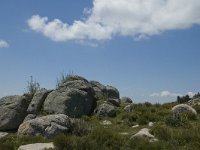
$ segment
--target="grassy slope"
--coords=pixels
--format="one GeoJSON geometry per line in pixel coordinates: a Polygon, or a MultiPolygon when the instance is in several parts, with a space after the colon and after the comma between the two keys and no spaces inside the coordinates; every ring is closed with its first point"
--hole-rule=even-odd
{"type": "MultiPolygon", "coordinates": [[[[90,117],[84,116],[82,119],[86,122],[80,122],[76,127],[75,125],[74,130],[71,135],[66,136],[64,135],[60,135],[54,139],[52,139],[58,150],[59,149],[68,149],[66,150],[74,149],[101,150],[99,149],[108,150],[117,150],[142,149],[140,150],[147,149],[155,150],[160,149],[166,149],[187,150],[191,149],[193,150],[200,149],[200,114],[196,118],[188,114],[184,114],[182,120],[177,122],[170,118],[170,110],[176,104],[167,104],[161,105],[157,104],[153,105],[149,103],[139,104],[134,105],[133,113],[128,113],[123,110],[123,106],[119,107],[117,111],[117,117],[113,118],[98,118],[94,116],[90,117]],[[158,142],[150,143],[142,139],[138,139],[130,140],[130,137],[144,127],[147,127],[151,129],[151,133],[155,135],[159,140],[158,142]],[[104,120],[110,120],[113,124],[109,126],[103,126],[99,123],[104,120]],[[148,127],[148,122],[155,122],[154,127],[148,127]],[[139,128],[132,128],[131,126],[135,125],[140,124],[139,128]],[[123,132],[129,133],[126,135],[122,135],[119,133],[125,133],[123,132]]],[[[51,140],[45,139],[41,137],[29,137],[17,138],[17,135],[12,134],[7,137],[0,139],[0,150],[15,150],[21,145],[29,143],[46,142],[51,142],[51,140]]],[[[200,108],[199,106],[195,106],[196,110],[199,112],[200,108]]]]}

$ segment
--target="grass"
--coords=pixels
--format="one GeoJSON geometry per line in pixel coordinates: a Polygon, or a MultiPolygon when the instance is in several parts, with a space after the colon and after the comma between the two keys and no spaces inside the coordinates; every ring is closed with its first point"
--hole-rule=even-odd
{"type": "MultiPolygon", "coordinates": [[[[75,124],[71,134],[67,135],[60,135],[52,139],[55,146],[55,150],[122,150],[133,150],[131,149],[140,150],[169,150],[193,150],[200,149],[200,116],[195,116],[189,113],[184,113],[180,120],[175,120],[171,117],[170,110],[177,103],[163,104],[164,105],[156,104],[145,103],[143,104],[135,104],[132,112],[127,112],[123,110],[123,106],[117,108],[117,117],[111,118],[107,117],[101,118],[94,116],[89,117],[84,115],[79,122],[75,124]],[[151,143],[143,139],[134,138],[133,140],[129,138],[136,133],[144,127],[150,128],[151,133],[160,141],[151,143]],[[108,120],[112,122],[112,125],[106,126],[101,125],[100,122],[105,121],[103,120],[108,120]],[[148,122],[154,122],[154,127],[148,127],[148,122]],[[141,126],[135,128],[130,127],[137,124],[141,126]],[[128,133],[124,135],[120,133],[128,133]]],[[[17,150],[18,146],[25,144],[31,143],[44,142],[50,142],[49,140],[42,137],[23,137],[19,138],[15,135],[11,135],[5,138],[0,139],[0,150],[17,150]]],[[[198,105],[193,107],[199,112],[200,109],[198,105]]]]}

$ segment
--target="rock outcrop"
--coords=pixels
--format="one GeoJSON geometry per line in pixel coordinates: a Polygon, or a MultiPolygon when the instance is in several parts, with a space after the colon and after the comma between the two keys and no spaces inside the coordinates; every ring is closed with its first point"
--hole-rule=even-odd
{"type": "Polygon", "coordinates": [[[182,113],[186,113],[187,112],[191,113],[195,115],[197,115],[197,113],[195,109],[194,109],[190,106],[186,104],[181,104],[174,106],[172,109],[173,118],[177,120],[179,120],[181,116],[182,113]]]}
{"type": "Polygon", "coordinates": [[[23,121],[27,114],[26,110],[30,102],[25,96],[9,96],[5,97],[4,96],[1,100],[0,98],[0,131],[10,130],[14,130],[18,128],[19,126],[23,121]]]}
{"type": "Polygon", "coordinates": [[[107,98],[119,99],[120,97],[118,89],[112,86],[106,86],[106,92],[107,98]]]}
{"type": "Polygon", "coordinates": [[[49,94],[45,100],[43,110],[51,114],[65,114],[71,117],[80,117],[84,115],[91,115],[95,109],[96,105],[95,93],[90,83],[85,79],[77,76],[78,77],[71,77],[64,81],[63,82],[57,89],[49,94]]]}
{"type": "Polygon", "coordinates": [[[100,105],[95,111],[96,115],[100,117],[115,117],[116,115],[116,111],[115,107],[109,104],[104,103],[100,105]]]}
{"type": "Polygon", "coordinates": [[[56,115],[51,115],[40,117],[30,120],[27,121],[22,123],[19,127],[18,132],[18,136],[28,135],[35,136],[41,135],[48,138],[52,138],[56,136],[57,135],[62,134],[60,133],[66,134],[70,131],[72,127],[71,126],[71,121],[69,117],[63,114],[58,114],[56,115]]]}
{"type": "Polygon", "coordinates": [[[121,99],[121,103],[126,103],[124,104],[129,103],[133,103],[132,99],[128,97],[122,97],[121,99]]]}
{"type": "Polygon", "coordinates": [[[41,111],[42,107],[43,104],[47,96],[47,95],[51,92],[45,89],[44,89],[37,91],[34,95],[32,100],[31,101],[31,102],[27,110],[28,113],[33,114],[37,114],[41,111]]]}

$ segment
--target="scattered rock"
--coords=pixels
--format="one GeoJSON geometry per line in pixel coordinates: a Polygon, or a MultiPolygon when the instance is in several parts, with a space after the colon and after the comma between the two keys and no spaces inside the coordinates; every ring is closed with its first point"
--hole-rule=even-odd
{"type": "Polygon", "coordinates": [[[60,114],[56,115],[51,115],[40,117],[30,120],[27,121],[22,123],[19,128],[18,130],[18,134],[19,136],[26,135],[36,136],[41,135],[48,138],[52,138],[61,133],[66,134],[70,131],[71,127],[71,121],[69,117],[63,114],[60,114]]]}
{"type": "Polygon", "coordinates": [[[36,114],[28,114],[25,118],[23,122],[25,122],[29,120],[35,119],[37,116],[36,114]]]}
{"type": "Polygon", "coordinates": [[[126,136],[127,135],[129,135],[129,133],[127,132],[121,132],[118,134],[126,136]]]}
{"type": "Polygon", "coordinates": [[[29,105],[28,110],[27,108],[27,112],[31,114],[35,114],[39,113],[41,109],[44,102],[44,101],[49,93],[51,92],[45,89],[41,89],[43,90],[40,90],[35,93],[31,102],[29,105]]]}
{"type": "Polygon", "coordinates": [[[188,105],[192,106],[196,105],[200,105],[200,97],[192,99],[187,102],[188,104],[188,105]]]}
{"type": "Polygon", "coordinates": [[[120,100],[118,99],[109,98],[108,101],[110,103],[117,107],[121,106],[120,105],[120,100]]]}
{"type": "Polygon", "coordinates": [[[128,104],[128,105],[124,107],[124,110],[128,112],[134,111],[133,110],[133,104],[128,104]]]}
{"type": "Polygon", "coordinates": [[[153,122],[149,122],[148,125],[150,127],[151,127],[155,124],[153,122]]]}
{"type": "Polygon", "coordinates": [[[106,86],[106,94],[108,98],[119,99],[119,93],[118,89],[112,86],[106,86]]]}
{"type": "Polygon", "coordinates": [[[179,120],[181,116],[182,113],[189,112],[195,115],[197,115],[197,113],[195,109],[194,109],[190,106],[186,104],[181,104],[174,106],[172,109],[173,118],[177,120],[179,120]]]}
{"type": "Polygon", "coordinates": [[[109,104],[103,103],[105,104],[101,104],[97,109],[96,112],[97,116],[102,117],[107,117],[105,116],[111,117],[115,117],[116,115],[116,111],[115,107],[109,104]]]}
{"type": "Polygon", "coordinates": [[[0,139],[8,135],[8,133],[6,132],[0,132],[0,139]]]}
{"type": "Polygon", "coordinates": [[[14,130],[18,128],[19,126],[23,121],[27,114],[26,110],[30,102],[26,97],[22,96],[8,96],[6,97],[2,97],[4,98],[0,99],[0,131],[10,130],[14,130]]]}
{"type": "Polygon", "coordinates": [[[18,150],[41,150],[48,149],[52,148],[53,150],[54,146],[53,143],[37,143],[33,144],[23,145],[18,148],[18,150]]]}
{"type": "Polygon", "coordinates": [[[144,128],[142,129],[134,135],[130,138],[132,139],[135,138],[142,138],[148,140],[150,142],[154,142],[159,140],[155,138],[154,135],[153,135],[149,133],[149,129],[148,128],[144,128]]]}
{"type": "Polygon", "coordinates": [[[108,120],[105,120],[99,123],[102,125],[106,125],[104,126],[111,125],[112,125],[112,122],[108,120]]]}
{"type": "Polygon", "coordinates": [[[122,97],[121,99],[121,103],[132,103],[134,102],[130,99],[132,98],[126,97],[122,97]]]}
{"type": "Polygon", "coordinates": [[[139,125],[136,125],[132,126],[132,128],[136,128],[140,126],[139,125]]]}

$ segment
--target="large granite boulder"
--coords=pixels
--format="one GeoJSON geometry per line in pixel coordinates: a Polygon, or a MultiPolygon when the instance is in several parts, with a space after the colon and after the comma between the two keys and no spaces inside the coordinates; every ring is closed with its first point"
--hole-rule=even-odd
{"type": "Polygon", "coordinates": [[[122,97],[121,99],[121,103],[126,103],[124,104],[128,103],[131,104],[129,103],[133,103],[132,99],[128,97],[122,97]]]}
{"type": "Polygon", "coordinates": [[[195,109],[190,106],[186,104],[180,104],[175,106],[174,106],[171,111],[172,111],[173,117],[175,120],[179,120],[180,119],[182,114],[185,113],[189,112],[190,113],[195,114],[193,115],[197,115],[197,113],[195,109]]]}
{"type": "Polygon", "coordinates": [[[46,99],[44,103],[44,107],[43,109],[44,111],[49,113],[50,114],[65,114],[71,117],[80,117],[83,115],[90,115],[93,111],[96,106],[96,102],[87,92],[80,90],[71,88],[67,88],[62,90],[57,90],[50,93],[46,99]]]}
{"type": "Polygon", "coordinates": [[[112,86],[106,86],[106,94],[107,98],[119,99],[120,96],[119,93],[118,89],[112,86]]]}
{"type": "Polygon", "coordinates": [[[46,99],[44,103],[43,110],[48,113],[53,114],[65,114],[71,117],[80,117],[84,115],[91,115],[96,107],[96,104],[95,93],[90,83],[85,79],[81,77],[77,76],[73,77],[70,77],[63,81],[63,83],[54,91],[49,94],[46,99]]]}
{"type": "Polygon", "coordinates": [[[116,110],[114,106],[106,103],[104,103],[100,105],[99,106],[95,111],[96,115],[99,117],[115,117],[116,115],[116,110]]]}
{"type": "Polygon", "coordinates": [[[30,102],[25,96],[9,96],[5,97],[4,96],[1,100],[0,98],[0,131],[9,130],[14,130],[18,128],[19,126],[23,121],[27,114],[26,110],[30,102]]]}
{"type": "Polygon", "coordinates": [[[63,114],[58,114],[56,115],[49,115],[41,117],[40,117],[24,122],[19,126],[18,131],[18,136],[29,135],[33,136],[37,136],[41,135],[48,138],[52,138],[56,136],[57,135],[62,134],[60,133],[66,134],[71,130],[72,126],[72,125],[71,121],[69,117],[63,114]]]}
{"type": "Polygon", "coordinates": [[[27,110],[28,113],[33,114],[37,114],[41,111],[43,103],[44,103],[44,101],[49,93],[51,92],[45,89],[43,89],[38,91],[34,94],[34,95],[32,100],[27,110]]]}

